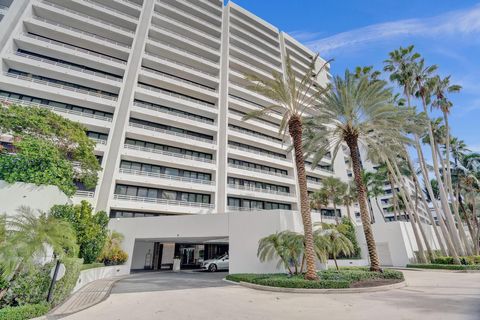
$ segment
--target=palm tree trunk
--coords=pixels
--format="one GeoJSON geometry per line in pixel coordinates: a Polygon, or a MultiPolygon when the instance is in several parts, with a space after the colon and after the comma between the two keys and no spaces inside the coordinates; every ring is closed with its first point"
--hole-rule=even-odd
{"type": "Polygon", "coordinates": [[[421,148],[418,135],[414,134],[415,142],[415,146],[420,163],[421,173],[422,171],[422,177],[425,182],[426,187],[429,195],[432,200],[432,203],[437,216],[438,222],[444,238],[449,254],[453,257],[456,264],[460,264],[460,261],[450,233],[448,230],[444,220],[442,212],[439,207],[431,186],[426,164],[422,149],[421,148]]]}
{"type": "MultiPolygon", "coordinates": [[[[422,202],[425,208],[436,237],[439,244],[442,255],[447,256],[446,251],[441,237],[439,231],[432,214],[430,210],[429,209],[425,196],[422,191],[420,191],[420,194],[422,202]]],[[[420,183],[416,174],[415,171],[412,160],[409,153],[408,154],[408,149],[407,151],[406,148],[404,153],[406,157],[410,170],[412,173],[412,177],[416,187],[416,189],[421,190],[420,183]]]]}
{"type": "Polygon", "coordinates": [[[337,211],[336,204],[334,200],[333,202],[334,212],[335,218],[335,222],[338,227],[339,221],[337,211]]]}
{"type": "Polygon", "coordinates": [[[336,270],[339,270],[338,263],[337,262],[336,255],[334,252],[333,257],[336,268],[336,270]]]}
{"type": "Polygon", "coordinates": [[[378,256],[375,242],[369,216],[367,204],[366,189],[361,177],[361,165],[360,156],[358,150],[358,137],[353,135],[345,138],[350,151],[350,158],[351,158],[355,184],[358,191],[358,199],[362,224],[367,245],[370,261],[370,270],[375,271],[380,271],[381,273],[380,262],[378,256]]]}
{"type": "MultiPolygon", "coordinates": [[[[453,242],[455,245],[457,253],[461,255],[465,254],[458,232],[456,232],[455,223],[453,219],[453,215],[450,209],[448,201],[448,197],[439,171],[437,155],[434,144],[435,140],[433,134],[432,126],[430,121],[427,121],[429,138],[431,143],[430,144],[431,149],[432,153],[432,161],[433,163],[435,176],[438,182],[438,186],[439,190],[441,203],[446,220],[451,232],[453,242]]],[[[422,102],[424,111],[428,116],[427,104],[424,96],[422,94],[422,102]]]]}
{"type": "Polygon", "coordinates": [[[295,155],[295,161],[297,172],[297,177],[299,186],[300,198],[300,209],[303,223],[305,240],[305,252],[307,268],[305,276],[306,280],[314,280],[318,279],[315,264],[315,258],[314,243],[312,225],[307,186],[302,139],[302,125],[301,118],[297,116],[292,116],[290,119],[288,124],[289,128],[289,133],[292,139],[295,155]]]}
{"type": "Polygon", "coordinates": [[[351,222],[352,221],[353,223],[353,220],[351,216],[350,206],[348,205],[346,205],[347,215],[351,222]]]}
{"type": "Polygon", "coordinates": [[[418,232],[415,220],[419,221],[413,217],[415,215],[414,211],[411,206],[411,199],[407,197],[403,183],[400,182],[399,173],[396,172],[389,159],[386,156],[384,159],[386,163],[388,168],[392,174],[395,184],[399,186],[399,193],[405,204],[406,210],[408,212],[409,218],[417,245],[419,261],[423,263],[426,262],[426,259],[422,241],[421,242],[420,236],[418,232]],[[412,217],[409,216],[412,215],[412,217]]]}
{"type": "Polygon", "coordinates": [[[375,199],[375,202],[377,207],[379,211],[381,216],[382,216],[384,222],[386,222],[386,218],[385,217],[384,212],[379,203],[379,198],[377,197],[373,198],[375,199]]]}

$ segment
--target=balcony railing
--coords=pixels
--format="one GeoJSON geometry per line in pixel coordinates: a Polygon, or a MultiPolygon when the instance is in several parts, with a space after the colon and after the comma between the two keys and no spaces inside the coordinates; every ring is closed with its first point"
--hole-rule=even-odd
{"type": "MultiPolygon", "coordinates": [[[[87,0],[83,0],[83,1],[94,5],[100,7],[104,9],[108,12],[114,12],[120,15],[122,15],[129,18],[133,18],[138,21],[138,17],[132,16],[124,12],[120,11],[108,6],[102,4],[95,1],[87,0]]],[[[127,1],[130,3],[133,3],[129,1],[127,1]]],[[[138,4],[137,5],[138,7],[138,4]]]]}
{"type": "MultiPolygon", "coordinates": [[[[173,11],[180,11],[184,14],[197,21],[201,20],[203,23],[207,23],[217,29],[219,29],[221,24],[217,25],[199,17],[195,15],[189,13],[184,10],[185,9],[175,7],[168,4],[160,0],[156,0],[157,4],[164,6],[173,11]]],[[[205,10],[199,8],[195,6],[195,9],[199,11],[204,12],[206,15],[211,16],[217,19],[220,24],[221,20],[219,17],[213,15],[209,12],[205,10]]]]}
{"type": "Polygon", "coordinates": [[[9,77],[23,80],[32,82],[49,86],[63,89],[79,93],[81,93],[110,100],[117,101],[117,97],[108,95],[79,88],[75,88],[73,87],[60,84],[43,80],[37,79],[31,77],[10,73],[6,72],[8,73],[4,73],[4,75],[9,77]]]}
{"type": "Polygon", "coordinates": [[[71,45],[59,42],[54,40],[48,39],[42,37],[27,33],[23,33],[25,36],[31,38],[36,39],[41,41],[68,48],[75,51],[84,53],[103,59],[108,60],[125,65],[127,61],[125,61],[98,53],[96,52],[81,48],[76,47],[71,45]]]}
{"type": "Polygon", "coordinates": [[[54,22],[50,20],[44,19],[37,16],[32,17],[36,20],[40,21],[59,27],[90,37],[92,37],[98,40],[112,44],[116,45],[121,47],[130,49],[131,47],[132,46],[119,42],[115,41],[105,37],[99,36],[93,33],[88,32],[75,28],[62,24],[54,22]]]}
{"type": "Polygon", "coordinates": [[[273,175],[275,176],[288,178],[288,175],[283,173],[269,171],[255,168],[244,166],[233,164],[229,163],[229,167],[244,170],[261,173],[264,174],[273,175]]]}
{"type": "Polygon", "coordinates": [[[147,109],[152,110],[166,114],[169,114],[175,116],[180,117],[207,124],[213,125],[214,121],[209,121],[205,119],[196,117],[192,115],[189,115],[178,112],[172,111],[159,107],[154,106],[140,102],[136,101],[135,100],[134,105],[135,106],[147,109]]]}
{"type": "Polygon", "coordinates": [[[29,106],[34,107],[46,108],[52,111],[70,114],[101,120],[105,121],[112,122],[112,118],[97,115],[68,109],[52,106],[23,100],[6,97],[0,97],[0,101],[9,103],[29,106]]]}
{"type": "MultiPolygon", "coordinates": [[[[82,13],[77,11],[72,10],[56,4],[50,2],[45,0],[41,1],[43,3],[56,8],[82,17],[88,20],[97,22],[102,24],[107,25],[110,27],[116,28],[131,34],[132,34],[136,33],[134,31],[123,27],[118,25],[107,22],[104,20],[93,17],[82,13]]],[[[114,10],[109,8],[109,10],[113,11],[114,10]]]]}
{"type": "Polygon", "coordinates": [[[133,196],[126,195],[114,194],[114,199],[119,200],[132,201],[137,202],[152,203],[172,205],[183,206],[193,207],[208,208],[214,208],[213,204],[200,203],[166,199],[156,198],[143,197],[133,196]]]}
{"type": "Polygon", "coordinates": [[[215,144],[215,142],[216,141],[203,138],[190,135],[182,133],[180,133],[151,126],[139,124],[137,123],[129,122],[130,127],[134,127],[148,130],[162,133],[192,140],[199,141],[211,144],[215,144]]]}
{"type": "Polygon", "coordinates": [[[213,92],[216,92],[216,90],[212,88],[196,83],[192,81],[187,80],[177,77],[155,70],[148,68],[142,67],[142,70],[153,73],[159,76],[159,78],[163,78],[170,79],[184,83],[188,85],[194,86],[199,88],[213,92]]]}
{"type": "Polygon", "coordinates": [[[285,158],[271,154],[250,149],[238,146],[233,145],[229,145],[229,148],[236,150],[244,151],[250,153],[274,159],[285,161],[290,161],[286,158],[285,158]]]}
{"type": "Polygon", "coordinates": [[[247,135],[257,138],[263,139],[268,141],[283,145],[283,142],[276,139],[272,137],[266,136],[259,133],[254,133],[249,131],[234,127],[235,128],[229,127],[229,131],[230,130],[241,133],[247,135]]]}
{"type": "Polygon", "coordinates": [[[158,88],[138,83],[138,87],[139,87],[147,90],[161,93],[175,98],[191,102],[204,106],[211,108],[215,108],[215,105],[200,101],[196,99],[190,98],[186,96],[168,91],[158,88]]]}
{"type": "Polygon", "coordinates": [[[145,55],[153,57],[179,66],[182,67],[201,73],[211,76],[216,77],[218,77],[218,75],[204,71],[182,63],[176,61],[171,59],[166,58],[162,56],[157,55],[149,52],[145,52],[145,55]]]}
{"type": "Polygon", "coordinates": [[[120,168],[119,171],[121,173],[143,176],[159,178],[171,180],[178,181],[193,183],[207,185],[214,185],[215,181],[199,179],[184,177],[180,176],[170,175],[153,172],[149,172],[145,171],[120,168]]]}
{"type": "Polygon", "coordinates": [[[75,193],[75,197],[88,198],[93,198],[95,194],[95,192],[89,191],[77,190],[75,193]]]}
{"type": "Polygon", "coordinates": [[[119,82],[121,82],[124,80],[122,78],[116,77],[106,74],[102,72],[95,72],[90,70],[60,62],[50,60],[50,59],[43,58],[33,55],[20,52],[15,52],[15,55],[42,62],[76,71],[103,78],[119,82]]]}
{"type": "Polygon", "coordinates": [[[285,192],[273,190],[266,189],[253,187],[248,186],[244,186],[235,184],[228,184],[228,187],[231,188],[240,190],[251,191],[255,192],[272,194],[276,195],[287,196],[294,196],[294,193],[289,192],[285,192]]]}
{"type": "Polygon", "coordinates": [[[218,64],[220,62],[210,59],[206,58],[206,57],[193,52],[171,44],[165,42],[161,42],[161,41],[156,39],[149,36],[148,39],[161,45],[174,49],[187,54],[190,55],[194,56],[208,63],[218,64]]]}
{"type": "MultiPolygon", "coordinates": [[[[255,118],[250,119],[250,121],[256,121],[261,122],[261,123],[271,127],[271,128],[276,130],[278,133],[279,127],[280,126],[260,118],[257,117],[255,118]]],[[[241,112],[234,109],[229,109],[229,113],[241,116],[242,117],[246,115],[246,113],[241,112]]],[[[288,139],[288,137],[284,137],[287,139],[288,139]]]]}
{"type": "Polygon", "coordinates": [[[244,207],[228,206],[228,210],[231,211],[241,211],[246,212],[265,211],[277,213],[296,213],[299,211],[290,210],[278,209],[274,209],[268,210],[270,209],[252,208],[244,207]]]}
{"type": "Polygon", "coordinates": [[[94,138],[91,138],[89,139],[97,143],[98,144],[105,145],[107,144],[107,140],[94,138]]]}
{"type": "Polygon", "coordinates": [[[118,1],[127,3],[137,7],[139,9],[143,8],[141,7],[143,6],[135,2],[128,0],[116,0],[118,1]]]}
{"type": "Polygon", "coordinates": [[[128,144],[124,144],[124,148],[129,149],[158,154],[179,158],[190,160],[198,161],[208,163],[215,163],[214,159],[209,159],[197,157],[192,156],[184,154],[169,152],[167,151],[150,148],[142,147],[128,144]]]}

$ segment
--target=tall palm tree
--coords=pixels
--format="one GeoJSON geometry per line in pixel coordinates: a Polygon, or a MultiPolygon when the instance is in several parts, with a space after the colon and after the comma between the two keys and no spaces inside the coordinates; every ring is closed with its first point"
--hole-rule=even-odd
{"type": "Polygon", "coordinates": [[[404,114],[392,105],[392,90],[387,85],[385,81],[374,80],[367,76],[358,77],[347,70],[343,78],[339,76],[334,76],[332,89],[324,95],[316,109],[317,114],[306,121],[307,133],[305,137],[305,149],[314,154],[314,164],[318,163],[325,153],[329,150],[333,150],[333,156],[335,158],[342,143],[346,143],[350,151],[350,155],[359,202],[361,218],[371,264],[370,268],[374,271],[381,271],[380,264],[368,213],[366,188],[361,178],[361,170],[360,147],[367,148],[377,143],[377,135],[383,135],[395,137],[401,134],[401,130],[404,114]]]}
{"type": "Polygon", "coordinates": [[[305,253],[307,269],[305,278],[309,280],[314,280],[318,278],[315,266],[315,257],[312,227],[305,169],[305,165],[304,152],[302,144],[303,126],[304,128],[302,117],[311,110],[328,88],[318,87],[319,77],[327,66],[329,62],[324,63],[320,68],[317,68],[318,54],[312,61],[308,69],[302,77],[298,79],[292,67],[290,59],[288,55],[285,62],[285,71],[284,75],[277,72],[272,73],[273,79],[267,79],[254,75],[246,75],[246,79],[250,84],[248,88],[274,101],[274,104],[249,113],[243,118],[246,120],[274,112],[280,113],[282,117],[280,128],[280,133],[284,134],[288,131],[292,141],[294,153],[300,197],[300,208],[304,230],[305,238],[305,253]]]}
{"type": "Polygon", "coordinates": [[[339,179],[335,177],[328,177],[322,180],[322,189],[328,197],[329,201],[333,204],[335,219],[337,226],[339,223],[339,216],[337,212],[337,205],[340,205],[343,197],[347,191],[348,185],[339,179]]]}

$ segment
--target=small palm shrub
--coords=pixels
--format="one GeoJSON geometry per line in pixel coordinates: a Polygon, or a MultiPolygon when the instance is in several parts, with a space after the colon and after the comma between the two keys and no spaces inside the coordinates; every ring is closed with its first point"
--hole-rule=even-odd
{"type": "Polygon", "coordinates": [[[122,234],[118,232],[114,231],[110,231],[105,242],[105,244],[98,258],[98,261],[103,263],[108,266],[113,265],[120,265],[125,263],[128,259],[128,254],[121,249],[121,244],[124,238],[122,234]]]}

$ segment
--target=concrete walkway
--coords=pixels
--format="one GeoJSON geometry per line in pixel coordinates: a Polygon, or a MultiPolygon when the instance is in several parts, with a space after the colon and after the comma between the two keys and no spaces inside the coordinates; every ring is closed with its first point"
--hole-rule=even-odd
{"type": "MultiPolygon", "coordinates": [[[[64,318],[69,320],[88,319],[126,319],[130,320],[141,319],[173,319],[177,320],[196,319],[227,319],[231,320],[250,319],[312,319],[327,318],[331,320],[375,320],[379,319],[398,320],[480,320],[480,274],[420,271],[404,271],[409,286],[384,292],[353,294],[331,294],[327,295],[278,293],[259,291],[235,285],[219,286],[215,284],[217,280],[212,279],[212,286],[205,286],[152,291],[129,292],[117,290],[124,293],[112,293],[108,299],[92,307],[64,318]]],[[[157,277],[168,277],[168,275],[159,273],[157,277]]],[[[168,281],[163,281],[164,286],[168,286],[168,281]]],[[[122,281],[117,284],[122,287],[122,281]]]]}
{"type": "Polygon", "coordinates": [[[125,277],[115,277],[113,278],[97,280],[86,285],[74,294],[62,304],[49,313],[46,317],[48,319],[58,319],[77,312],[81,311],[101,302],[102,301],[107,298],[115,282],[125,277]]]}

